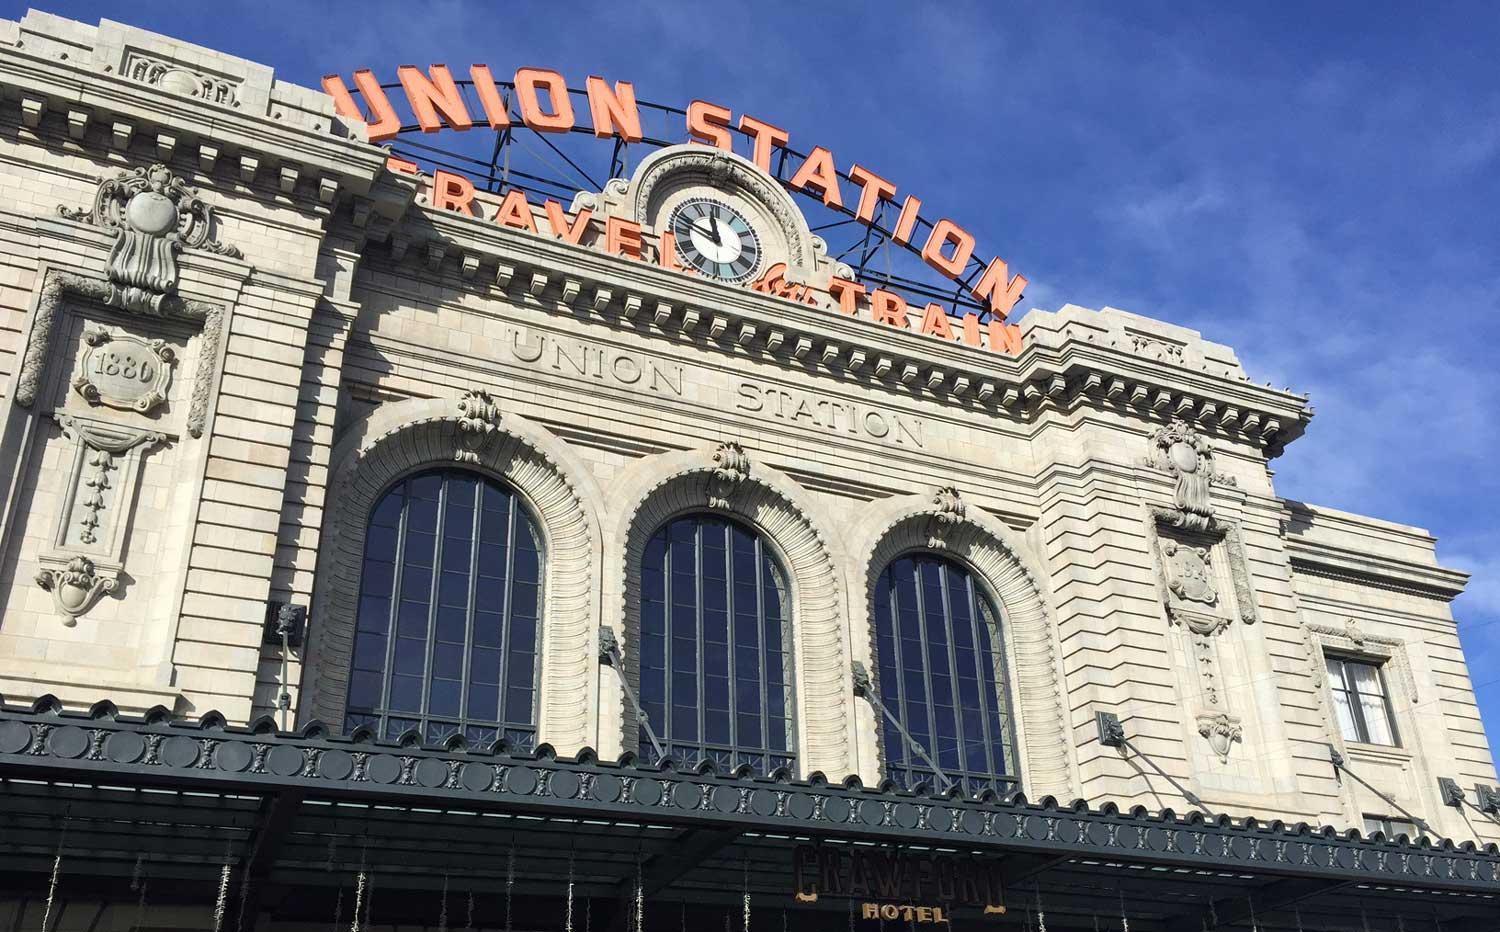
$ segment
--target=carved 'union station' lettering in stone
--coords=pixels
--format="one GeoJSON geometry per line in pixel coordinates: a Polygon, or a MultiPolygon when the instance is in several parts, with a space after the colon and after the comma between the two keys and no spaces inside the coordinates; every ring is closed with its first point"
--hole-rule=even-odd
{"type": "Polygon", "coordinates": [[[848,401],[838,401],[805,393],[789,391],[775,386],[742,381],[736,385],[736,407],[741,410],[804,426],[816,427],[827,431],[867,437],[886,442],[923,447],[923,426],[922,420],[864,406],[848,401]]]}
{"type": "Polygon", "coordinates": [[[680,397],[683,392],[683,367],[653,358],[546,334],[527,335],[516,329],[508,329],[508,354],[520,362],[542,366],[565,376],[608,381],[657,393],[680,397]]]}
{"type": "MultiPolygon", "coordinates": [[[[61,932],[467,929],[584,932],[832,932],[939,924],[963,932],[1200,930],[1442,932],[1493,927],[1500,904],[1500,793],[1450,604],[1466,585],[1423,529],[1285,499],[1273,483],[1276,457],[1302,454],[1310,399],[1258,384],[1229,348],[1192,329],[1113,308],[1023,306],[1025,279],[892,181],[758,118],[704,100],[652,103],[628,83],[497,64],[353,70],[304,88],[264,65],[108,20],[92,25],[34,11],[0,26],[0,770],[0,927],[61,932]],[[453,151],[452,132],[493,131],[488,161],[453,151]]],[[[457,29],[448,6],[419,14],[457,29]]],[[[935,204],[989,193],[931,192],[935,204]]]]}

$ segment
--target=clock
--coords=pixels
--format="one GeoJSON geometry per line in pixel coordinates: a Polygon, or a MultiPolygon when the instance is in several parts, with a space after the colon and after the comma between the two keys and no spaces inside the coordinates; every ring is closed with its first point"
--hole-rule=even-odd
{"type": "Polygon", "coordinates": [[[726,282],[744,282],[758,271],[762,256],[760,237],[750,222],[737,210],[725,203],[711,198],[697,197],[685,200],[674,208],[669,217],[669,224],[682,262],[703,274],[726,282]]]}

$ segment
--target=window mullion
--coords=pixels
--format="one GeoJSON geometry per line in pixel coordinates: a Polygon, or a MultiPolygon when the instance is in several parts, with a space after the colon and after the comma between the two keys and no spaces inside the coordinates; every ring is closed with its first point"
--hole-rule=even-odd
{"type": "MultiPolygon", "coordinates": [[[[921,656],[907,659],[905,655],[906,648],[902,634],[900,610],[903,603],[893,573],[892,584],[893,620],[893,634],[903,665],[897,668],[900,677],[901,715],[902,725],[909,733],[912,729],[913,707],[918,701],[917,697],[908,693],[906,679],[907,665],[913,665],[920,672],[922,668],[921,656]]],[[[921,765],[920,760],[912,748],[904,744],[902,756],[907,765],[903,768],[905,779],[910,782],[921,765]]],[[[915,562],[913,562],[913,611],[920,611],[916,593],[917,578],[915,562]]],[[[920,633],[917,646],[920,653],[920,633]]],[[[917,623],[920,627],[920,614],[917,623]]]]}
{"type": "Polygon", "coordinates": [[[1376,667],[1376,681],[1380,692],[1379,699],[1386,718],[1391,737],[1392,746],[1399,746],[1401,742],[1399,729],[1396,721],[1394,707],[1390,697],[1390,689],[1386,680],[1384,664],[1376,667]]]}
{"type": "Polygon", "coordinates": [[[432,686],[435,643],[442,573],[443,544],[446,527],[446,506],[448,498],[448,478],[446,474],[440,477],[435,530],[434,551],[432,557],[432,574],[429,597],[425,663],[421,691],[420,714],[420,726],[423,741],[427,741],[427,732],[430,703],[429,695],[432,686]]]}
{"type": "MultiPolygon", "coordinates": [[[[998,775],[999,768],[993,754],[994,735],[991,730],[990,705],[997,699],[989,694],[982,664],[994,662],[993,656],[985,656],[993,653],[993,643],[989,652],[982,650],[982,646],[988,638],[981,638],[981,629],[986,623],[979,610],[978,600],[975,596],[975,583],[972,575],[966,573],[963,597],[967,602],[971,632],[971,643],[974,654],[975,687],[980,706],[980,731],[984,746],[983,759],[986,763],[986,775],[990,777],[998,775]]],[[[967,763],[967,747],[961,747],[961,758],[967,763]]],[[[961,732],[960,740],[966,744],[969,736],[961,732]]],[[[998,706],[995,720],[998,725],[998,706]]],[[[996,683],[998,688],[999,680],[997,676],[996,683]]]]}
{"type": "Polygon", "coordinates": [[[706,716],[706,702],[707,680],[705,665],[704,630],[704,575],[703,570],[705,537],[709,523],[700,519],[695,521],[694,549],[695,585],[695,629],[697,693],[696,714],[698,727],[696,736],[700,757],[707,747],[706,716]]]}
{"type": "MultiPolygon", "coordinates": [[[[673,636],[674,631],[673,554],[670,525],[663,530],[662,576],[663,642],[663,682],[662,721],[656,722],[664,753],[670,755],[672,744],[672,727],[674,703],[674,682],[675,674],[673,636]]],[[[638,662],[638,687],[644,675],[643,669],[638,662]]],[[[636,740],[639,745],[639,733],[636,740]]]]}
{"type": "Polygon", "coordinates": [[[398,520],[392,601],[388,616],[386,656],[382,679],[381,707],[378,711],[379,737],[385,739],[389,719],[394,661],[398,631],[397,627],[401,601],[409,505],[408,482],[404,479],[397,487],[402,498],[401,508],[398,520]]]}
{"type": "Polygon", "coordinates": [[[753,549],[756,612],[755,613],[755,630],[759,659],[760,739],[759,750],[764,752],[768,767],[771,751],[771,743],[769,737],[768,680],[768,659],[765,640],[766,619],[763,592],[764,555],[762,542],[757,534],[753,549]]]}
{"type": "Polygon", "coordinates": [[[469,577],[464,644],[464,655],[461,667],[460,702],[458,712],[460,734],[465,731],[469,720],[468,703],[477,610],[478,584],[479,520],[482,514],[483,498],[486,487],[485,483],[476,481],[470,530],[470,546],[469,577]]]}
{"type": "Polygon", "coordinates": [[[1360,694],[1351,663],[1346,660],[1340,663],[1346,696],[1346,700],[1352,711],[1352,716],[1355,723],[1356,740],[1363,743],[1369,743],[1370,733],[1367,721],[1364,716],[1360,694]]]}
{"type": "Polygon", "coordinates": [[[936,733],[936,716],[932,683],[932,669],[929,660],[931,648],[928,637],[928,620],[925,595],[920,563],[914,560],[914,576],[917,605],[918,629],[926,704],[928,755],[933,758],[933,765],[936,766],[937,755],[934,750],[936,733]]]}
{"type": "MultiPolygon", "coordinates": [[[[897,592],[895,564],[891,563],[883,572],[888,576],[887,603],[890,621],[890,634],[893,652],[892,665],[896,681],[893,685],[898,718],[904,728],[909,730],[903,659],[903,651],[900,634],[899,600],[897,592]]],[[[899,758],[903,763],[902,771],[906,779],[910,778],[909,768],[911,751],[903,742],[899,747],[899,758]]],[[[894,752],[888,748],[887,753],[890,757],[894,752]]],[[[877,652],[878,648],[878,635],[877,631],[877,652]]]]}
{"type": "Polygon", "coordinates": [[[730,758],[731,766],[738,766],[741,761],[739,751],[738,728],[737,673],[736,651],[738,619],[735,597],[735,574],[732,550],[732,536],[726,527],[724,554],[724,572],[726,591],[726,627],[725,631],[726,671],[726,704],[728,717],[730,758]]]}
{"type": "MultiPolygon", "coordinates": [[[[956,649],[954,642],[953,601],[948,567],[940,563],[937,567],[944,612],[943,620],[949,663],[950,697],[952,701],[955,739],[958,743],[957,750],[957,770],[965,770],[964,733],[959,712],[961,705],[959,691],[956,649]]],[[[949,772],[942,764],[938,739],[934,737],[933,757],[939,768],[949,772]]],[[[934,706],[934,719],[937,714],[934,706]]]]}
{"type": "MultiPolygon", "coordinates": [[[[501,619],[500,668],[497,674],[497,698],[496,719],[499,732],[498,738],[504,739],[508,726],[507,706],[509,683],[509,655],[512,639],[513,589],[515,585],[517,532],[517,510],[519,503],[515,495],[510,495],[507,508],[505,584],[503,593],[501,619]]],[[[534,640],[534,647],[540,654],[540,622],[534,640]]],[[[536,703],[537,697],[534,692],[532,702],[536,703]]]]}

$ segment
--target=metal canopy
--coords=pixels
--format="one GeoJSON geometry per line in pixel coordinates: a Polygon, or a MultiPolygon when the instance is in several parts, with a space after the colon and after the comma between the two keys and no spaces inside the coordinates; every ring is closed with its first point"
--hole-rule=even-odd
{"type": "Polygon", "coordinates": [[[349,921],[354,885],[362,869],[372,890],[370,925],[436,924],[446,887],[450,927],[465,925],[471,895],[476,928],[504,928],[508,901],[515,929],[561,928],[570,873],[574,883],[574,929],[626,929],[640,884],[647,932],[742,925],[743,896],[749,895],[754,925],[785,921],[801,928],[876,930],[851,900],[826,896],[806,904],[794,899],[793,850],[797,845],[862,846],[910,852],[952,852],[993,861],[1004,881],[1006,916],[955,906],[951,922],[964,927],[1029,927],[1039,907],[1051,928],[1118,928],[1122,911],[1133,929],[1193,932],[1206,928],[1402,930],[1500,927],[1500,852],[1492,845],[1394,841],[1292,826],[1057,803],[915,794],[843,784],[641,767],[629,756],[617,763],[557,758],[545,745],[533,753],[381,743],[365,734],[335,738],[314,724],[296,734],[277,731],[270,719],[230,728],[214,713],[195,723],[172,722],[164,709],[126,720],[105,702],[86,713],[69,713],[47,698],[31,709],[0,708],[0,887],[44,897],[55,858],[61,855],[59,896],[129,902],[145,877],[154,903],[214,903],[225,863],[231,868],[231,897],[280,920],[349,921]]]}

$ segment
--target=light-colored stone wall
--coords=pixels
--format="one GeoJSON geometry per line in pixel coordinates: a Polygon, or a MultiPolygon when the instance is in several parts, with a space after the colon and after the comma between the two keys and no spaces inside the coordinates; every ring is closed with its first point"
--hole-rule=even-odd
{"type": "Polygon", "coordinates": [[[1113,309],[1032,311],[1020,321],[1026,347],[1016,358],[691,277],[642,261],[495,225],[493,199],[481,198],[478,220],[428,208],[422,179],[392,172],[321,94],[277,82],[268,68],[106,22],[96,28],[34,13],[0,27],[0,408],[4,549],[0,553],[0,690],[12,701],[53,693],[74,706],[109,697],[127,711],[162,704],[185,716],[218,709],[235,722],[270,713],[289,723],[341,717],[360,548],[369,505],[396,475],[466,453],[473,467],[511,482],[539,514],[548,548],[540,735],[567,754],[589,745],[612,757],[634,742],[617,673],[598,660],[597,630],[612,628],[634,670],[633,548],[670,514],[715,506],[757,526],[791,570],[800,767],[880,780],[877,713],[854,693],[852,663],[873,667],[869,598],[881,562],[905,547],[936,547],[971,565],[1001,607],[1023,785],[1027,794],[1348,825],[1399,805],[1450,837],[1495,839],[1494,826],[1441,803],[1438,777],[1467,788],[1496,781],[1449,606],[1466,579],[1438,565],[1425,532],[1279,499],[1266,468],[1312,416],[1304,397],[1253,385],[1230,349],[1183,328],[1113,309]],[[183,249],[176,291],[194,314],[135,312],[74,288],[41,327],[49,280],[105,284],[114,230],[56,210],[91,207],[100,181],[158,162],[199,190],[216,215],[211,237],[239,254],[183,249]],[[67,491],[76,485],[61,416],[80,415],[166,436],[141,457],[112,591],[69,624],[34,578],[54,546],[67,491]],[[99,409],[68,388],[88,323],[171,342],[177,357],[168,402],[148,413],[99,409]],[[1347,745],[1337,732],[1321,658],[1325,647],[1385,661],[1403,744],[1395,750],[1347,745]],[[1197,524],[1159,435],[1173,421],[1198,439],[1200,464],[1213,461],[1197,524]],[[239,106],[186,96],[130,75],[141,55],[214,80],[239,106]],[[288,657],[263,638],[267,600],[311,607],[308,643],[288,657]],[[460,397],[484,390],[499,406],[494,436],[475,448],[458,428],[460,397]],[[726,441],[744,447],[749,472],[720,489],[713,454],[726,441]],[[1095,713],[1119,715],[1131,748],[1101,746],[1095,713]],[[1201,569],[1212,600],[1182,596],[1183,570],[1201,569]],[[202,430],[188,416],[205,359],[202,430]]]}

